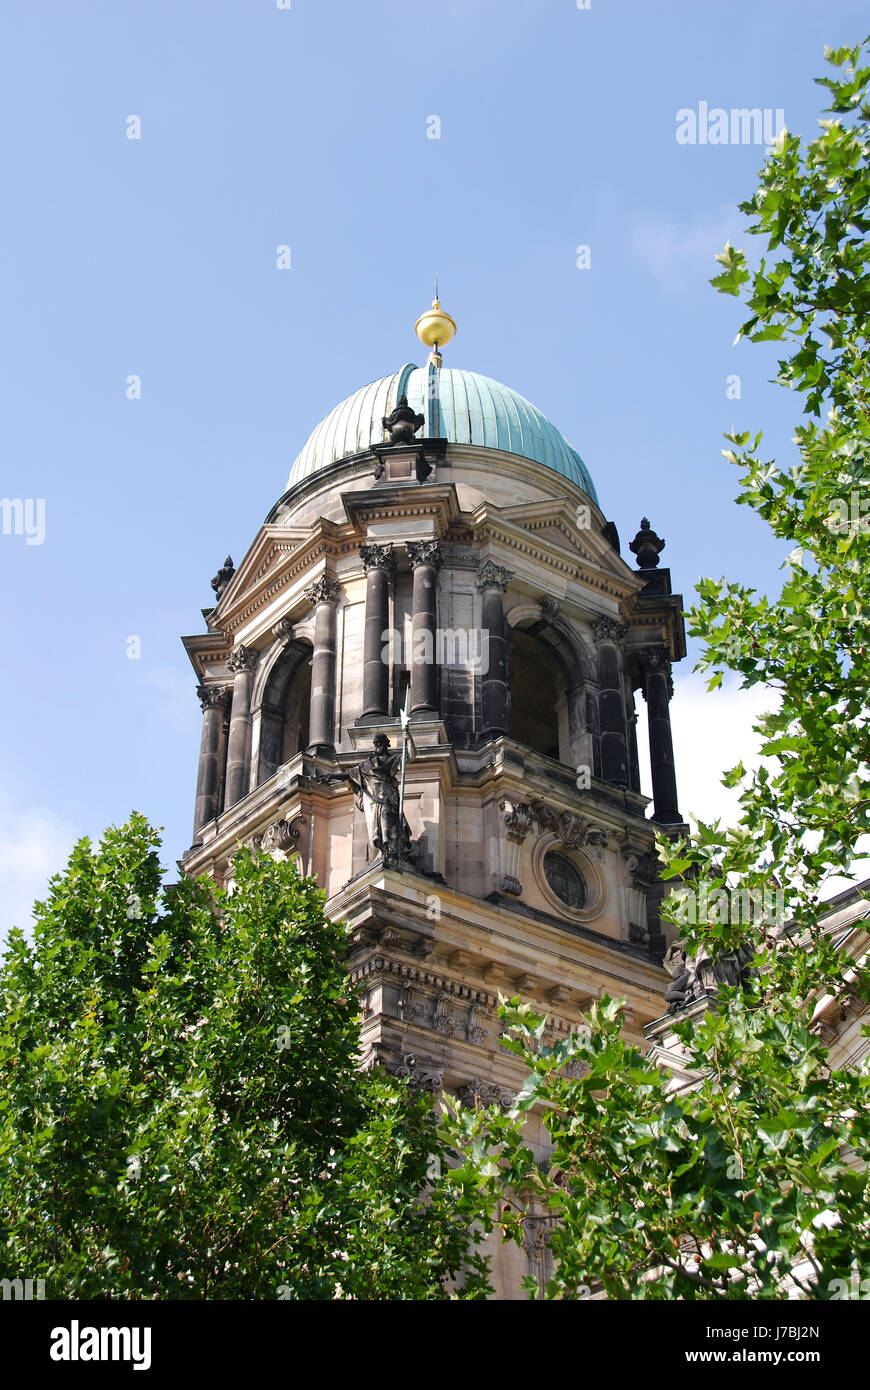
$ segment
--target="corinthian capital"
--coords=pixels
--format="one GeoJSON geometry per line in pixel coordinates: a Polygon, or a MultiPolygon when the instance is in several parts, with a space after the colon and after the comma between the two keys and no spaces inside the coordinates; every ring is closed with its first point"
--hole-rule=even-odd
{"type": "Polygon", "coordinates": [[[364,571],[367,575],[372,569],[379,569],[391,574],[395,567],[395,560],[393,554],[393,544],[389,543],[384,545],[374,544],[364,544],[359,547],[360,554],[363,564],[364,571]]]}
{"type": "Polygon", "coordinates": [[[513,573],[503,567],[496,565],[492,560],[487,559],[480,566],[478,570],[477,586],[480,590],[489,587],[499,587],[504,591],[515,577],[513,573]]]}
{"type": "Polygon", "coordinates": [[[226,661],[226,666],[234,675],[243,672],[249,672],[253,671],[257,663],[259,655],[258,651],[240,644],[235,648],[226,661]]]}
{"type": "Polygon", "coordinates": [[[652,648],[640,651],[638,657],[640,669],[643,679],[643,692],[646,699],[649,679],[651,675],[660,674],[665,677],[667,684],[669,699],[673,694],[672,666],[667,651],[663,648],[652,648]]]}
{"type": "Polygon", "coordinates": [[[628,632],[628,628],[613,618],[603,616],[596,619],[592,624],[592,633],[596,645],[611,643],[618,646],[622,644],[628,632]]]}
{"type": "Polygon", "coordinates": [[[340,597],[341,591],[341,584],[331,576],[325,574],[303,590],[306,601],[313,606],[322,603],[336,603],[340,597]]]}
{"type": "Polygon", "coordinates": [[[226,702],[228,694],[228,687],[214,684],[197,685],[197,694],[203,711],[221,706],[226,702]]]}
{"type": "Polygon", "coordinates": [[[440,568],[443,562],[443,556],[440,543],[435,538],[414,542],[407,542],[406,549],[412,569],[421,564],[430,565],[436,569],[440,568]]]}

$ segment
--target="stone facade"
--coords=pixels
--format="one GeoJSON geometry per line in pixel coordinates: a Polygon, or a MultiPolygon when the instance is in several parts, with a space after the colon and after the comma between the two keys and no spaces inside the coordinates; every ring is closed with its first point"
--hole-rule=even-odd
{"type": "MultiPolygon", "coordinates": [[[[671,666],[685,655],[681,605],[652,545],[640,547],[641,570],[620,558],[615,530],[577,484],[539,463],[491,448],[404,437],[396,438],[302,480],[276,504],[237,570],[225,573],[204,633],[185,639],[204,709],[193,843],[183,869],[228,881],[239,841],[294,854],[327,892],[329,913],[352,926],[351,973],[362,997],[362,1064],[380,1064],[434,1094],[447,1087],[472,1103],[508,1100],[522,1079],[515,1059],[498,1046],[497,996],[518,994],[549,1015],[552,1040],[577,1027],[589,1002],[606,991],[627,998],[626,1032],[637,1044],[662,1012],[664,947],[649,800],[640,792],[635,693],[647,699],[656,822],[677,834],[680,828],[669,721],[671,666]],[[397,861],[375,851],[345,774],[369,755],[378,733],[399,750],[401,708],[408,707],[416,757],[408,764],[404,800],[414,857],[397,861]]],[[[531,1210],[527,1249],[496,1252],[500,1296],[517,1298],[524,1274],[546,1272],[546,1222],[531,1210]]]]}

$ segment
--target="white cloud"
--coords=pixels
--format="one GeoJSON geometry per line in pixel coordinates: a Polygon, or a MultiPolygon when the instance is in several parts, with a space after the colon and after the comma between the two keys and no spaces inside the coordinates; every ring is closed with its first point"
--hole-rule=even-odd
{"type": "Polygon", "coordinates": [[[714,260],[729,239],[733,244],[745,229],[740,214],[734,207],[724,206],[714,214],[708,214],[687,225],[656,218],[644,218],[635,223],[631,231],[632,250],[652,272],[663,292],[669,296],[689,293],[693,287],[705,286],[711,277],[722,269],[714,260]]]}
{"type": "Polygon", "coordinates": [[[721,787],[721,775],[742,760],[747,769],[758,767],[761,738],[752,731],[752,724],[762,714],[776,707],[777,695],[762,685],[744,689],[727,681],[716,691],[707,691],[705,675],[694,673],[677,681],[671,709],[674,752],[680,808],[685,817],[699,818],[708,823],[720,817],[724,824],[735,825],[739,817],[739,790],[721,787]]]}
{"type": "MultiPolygon", "coordinates": [[[[671,709],[672,730],[679,805],[684,818],[695,827],[698,818],[709,824],[719,818],[724,825],[736,825],[740,815],[739,790],[721,787],[721,775],[742,760],[748,771],[760,764],[760,736],[754,733],[751,725],[762,714],[776,707],[776,693],[763,685],[741,690],[734,680],[711,692],[706,689],[706,676],[694,673],[677,678],[671,709]]],[[[645,708],[639,699],[637,732],[642,789],[646,795],[652,796],[645,708]]],[[[826,899],[870,874],[870,859],[855,860],[849,877],[830,878],[822,895],[826,899]]],[[[862,851],[870,848],[867,836],[859,844],[862,851]]]]}
{"type": "Polygon", "coordinates": [[[23,810],[15,807],[4,797],[0,802],[0,946],[4,942],[10,929],[17,925],[28,931],[32,925],[31,909],[34,901],[45,897],[48,880],[63,868],[74,843],[85,832],[48,808],[33,806],[23,810]]]}

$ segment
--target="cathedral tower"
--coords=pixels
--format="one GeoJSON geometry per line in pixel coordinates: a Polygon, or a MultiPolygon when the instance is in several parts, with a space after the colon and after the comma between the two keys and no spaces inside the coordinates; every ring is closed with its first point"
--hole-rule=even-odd
{"type": "MultiPolygon", "coordinates": [[[[590,1000],[606,992],[627,998],[626,1033],[640,1045],[644,1026],[662,1014],[664,947],[654,853],[655,825],[678,834],[680,825],[670,732],[671,664],[686,655],[681,601],[658,559],[664,544],[645,519],[630,546],[637,568],[622,559],[615,526],[604,518],[587,466],[551,422],[517,392],[473,372],[444,366],[440,350],[454,330],[436,301],[417,329],[432,353],[423,368],[410,364],[352,393],[320,421],[295,459],[287,485],[237,569],[228,560],[214,581],[217,605],[204,613],[208,630],[184,641],[199,681],[203,718],[193,841],[183,868],[227,883],[239,842],[296,855],[327,893],[327,911],[351,927],[351,974],[361,993],[363,1057],[434,1091],[448,1087],[473,1104],[508,1098],[519,1082],[516,1059],[498,1046],[497,994],[520,995],[548,1015],[551,1041],[574,1029],[590,1000]],[[641,794],[636,725],[636,694],[646,704],[654,804],[641,794]]],[[[504,1287],[515,1285],[530,1266],[500,1271],[504,1287]]],[[[538,1259],[533,1233],[526,1259],[538,1259]]]]}

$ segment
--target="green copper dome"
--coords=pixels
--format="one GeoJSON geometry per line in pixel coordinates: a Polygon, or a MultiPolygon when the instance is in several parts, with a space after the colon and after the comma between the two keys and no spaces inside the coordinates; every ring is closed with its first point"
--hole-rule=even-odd
{"type": "Polygon", "coordinates": [[[525,398],[509,388],[477,373],[451,368],[406,364],[400,371],[361,388],[336,406],[315,428],[295,460],[288,481],[288,489],[317,471],[387,440],[381,420],[391,413],[404,393],[412,410],[424,416],[425,422],[416,437],[442,437],[454,443],[489,447],[539,462],[572,481],[597,503],[595,487],[582,459],[551,422],[525,398]]]}

